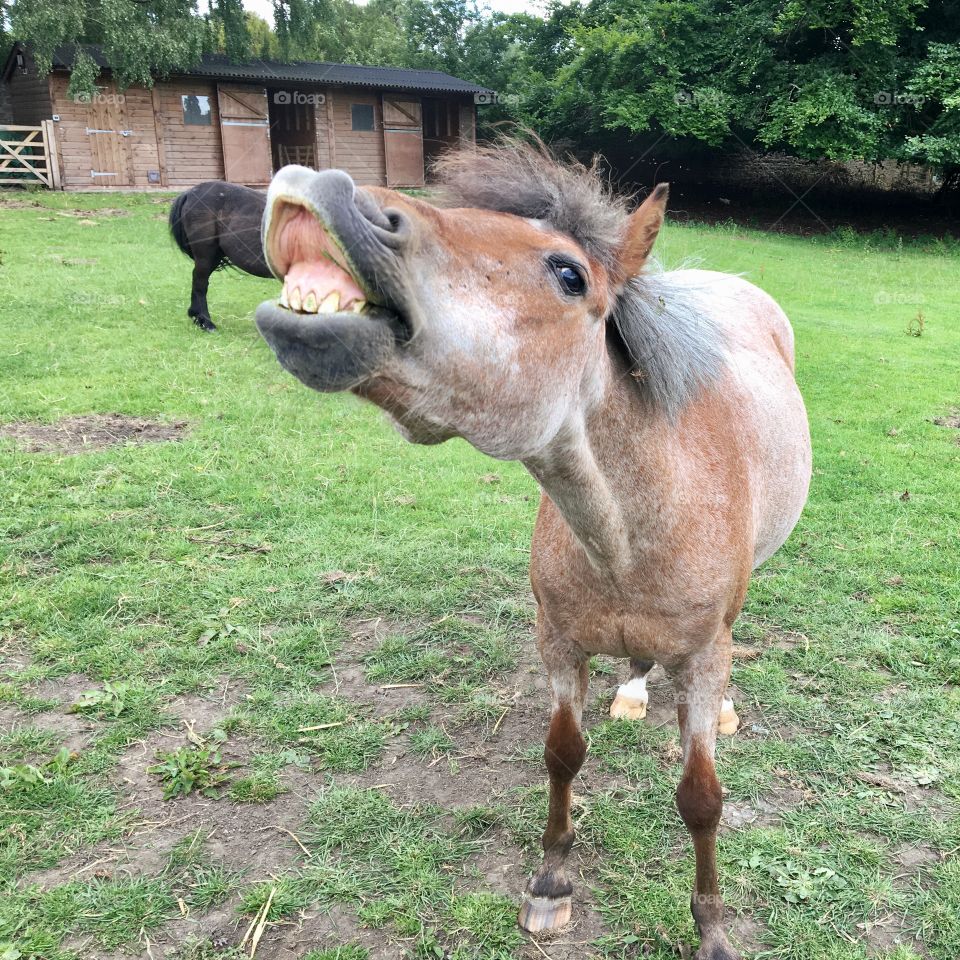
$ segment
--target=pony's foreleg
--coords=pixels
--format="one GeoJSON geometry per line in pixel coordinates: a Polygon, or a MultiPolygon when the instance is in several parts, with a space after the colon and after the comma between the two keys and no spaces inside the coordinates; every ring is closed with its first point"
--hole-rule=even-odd
{"type": "Polygon", "coordinates": [[[210,317],[207,302],[207,294],[210,275],[215,265],[208,262],[206,258],[198,257],[195,261],[192,278],[191,303],[187,313],[201,329],[209,331],[217,330],[210,317]]]}
{"type": "Polygon", "coordinates": [[[648,693],[646,687],[647,677],[655,665],[654,661],[630,658],[630,678],[628,682],[620,686],[610,708],[610,717],[622,719],[640,720],[646,716],[648,700],[648,693]]]}
{"type": "Polygon", "coordinates": [[[730,672],[730,638],[728,632],[726,637],[686,663],[674,677],[678,701],[678,715],[683,753],[683,773],[676,795],[678,809],[691,835],[696,859],[695,882],[691,900],[691,909],[701,937],[701,944],[694,960],[737,960],[737,955],[729,944],[724,927],[724,905],[720,894],[716,861],[716,834],[722,811],[722,789],[715,770],[715,749],[718,721],[730,672]]]}
{"type": "Polygon", "coordinates": [[[541,637],[541,651],[550,676],[553,699],[551,722],[545,745],[545,762],[549,776],[549,810],[547,827],[542,839],[544,854],[542,865],[529,881],[517,922],[524,930],[534,932],[561,927],[570,919],[572,908],[572,885],[565,872],[565,864],[574,841],[574,831],[570,813],[572,793],[572,781],[582,766],[586,753],[586,744],[581,732],[582,711],[587,689],[589,670],[587,658],[570,655],[570,659],[557,661],[551,654],[549,641],[545,646],[541,637]]]}

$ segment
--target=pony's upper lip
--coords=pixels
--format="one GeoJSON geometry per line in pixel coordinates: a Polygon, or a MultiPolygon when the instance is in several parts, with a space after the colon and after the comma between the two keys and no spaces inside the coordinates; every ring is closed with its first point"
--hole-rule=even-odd
{"type": "Polygon", "coordinates": [[[273,273],[285,282],[278,308],[299,313],[347,316],[366,311],[392,326],[399,342],[410,340],[414,326],[401,238],[391,233],[389,219],[370,195],[357,190],[349,175],[337,170],[319,172],[296,166],[282,168],[271,183],[263,223],[263,241],[266,258],[273,273]]]}
{"type": "Polygon", "coordinates": [[[283,307],[305,313],[361,312],[368,300],[376,302],[367,292],[362,280],[330,230],[304,202],[281,197],[274,202],[265,250],[272,270],[283,277],[284,283],[279,302],[283,307]]]}

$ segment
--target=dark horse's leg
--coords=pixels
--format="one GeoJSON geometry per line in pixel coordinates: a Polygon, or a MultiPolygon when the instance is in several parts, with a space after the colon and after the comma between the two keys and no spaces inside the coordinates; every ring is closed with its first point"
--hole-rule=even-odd
{"type": "Polygon", "coordinates": [[[197,255],[195,259],[192,281],[191,303],[187,313],[202,330],[212,331],[217,329],[209,315],[207,300],[207,292],[210,275],[216,267],[218,262],[216,258],[204,255],[197,255]]]}
{"type": "Polygon", "coordinates": [[[585,758],[586,744],[581,732],[581,721],[589,674],[588,660],[556,634],[539,611],[538,630],[540,651],[550,678],[553,701],[551,721],[545,745],[545,759],[550,785],[548,823],[542,840],[544,855],[542,865],[529,882],[518,920],[521,927],[531,932],[560,927],[570,919],[572,886],[565,872],[565,863],[574,841],[574,830],[570,815],[572,783],[585,758]]]}
{"type": "Polygon", "coordinates": [[[724,905],[720,894],[716,861],[716,834],[722,811],[722,789],[716,774],[714,757],[718,722],[730,671],[731,636],[727,627],[716,643],[691,658],[673,677],[676,689],[684,768],[676,796],[678,809],[692,837],[696,862],[695,884],[691,900],[691,909],[701,937],[701,944],[694,960],[737,960],[737,955],[729,944],[724,927],[724,905]]]}

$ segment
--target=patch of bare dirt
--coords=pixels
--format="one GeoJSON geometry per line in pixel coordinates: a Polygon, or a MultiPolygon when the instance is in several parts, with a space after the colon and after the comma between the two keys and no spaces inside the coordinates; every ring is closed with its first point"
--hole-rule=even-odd
{"type": "Polygon", "coordinates": [[[98,208],[94,209],[77,209],[57,211],[60,216],[85,219],[96,217],[125,217],[130,215],[130,211],[120,208],[98,208]]]}
{"type": "MultiPolygon", "coordinates": [[[[299,960],[307,951],[353,944],[366,947],[372,960],[391,960],[404,954],[402,948],[385,936],[383,931],[361,926],[357,921],[355,913],[351,908],[340,905],[329,907],[312,907],[294,918],[267,925],[256,954],[258,960],[299,960]]],[[[236,929],[234,936],[225,942],[236,944],[242,939],[247,920],[236,929]]],[[[206,926],[206,915],[202,920],[206,926]]]]}
{"type": "MultiPolygon", "coordinates": [[[[307,818],[309,807],[323,783],[320,777],[300,771],[284,772],[285,792],[267,804],[237,804],[226,798],[207,798],[196,792],[164,802],[162,782],[147,769],[156,763],[157,755],[188,744],[186,728],[182,734],[161,730],[125,751],[111,779],[120,797],[119,808],[132,811],[135,817],[122,840],[102,843],[63,860],[56,867],[31,874],[27,879],[47,889],[90,876],[95,869],[97,876],[108,878],[120,875],[147,876],[161,873],[175,844],[201,830],[209,862],[221,864],[244,875],[245,881],[256,882],[282,874],[299,865],[303,855],[295,832],[307,818]]],[[[244,764],[251,752],[251,745],[241,740],[231,740],[220,746],[224,763],[244,764]]],[[[187,711],[194,718],[197,711],[187,711]]]]}
{"type": "Polygon", "coordinates": [[[960,410],[954,410],[946,416],[936,417],[932,420],[934,425],[960,430],[960,410]]]}
{"type": "Polygon", "coordinates": [[[61,744],[71,752],[81,752],[89,743],[95,734],[97,725],[89,718],[70,710],[82,691],[91,689],[95,686],[87,677],[77,674],[72,674],[66,677],[44,681],[30,686],[30,692],[45,700],[59,701],[59,705],[38,713],[26,714],[12,706],[0,709],[0,729],[11,730],[20,727],[30,727],[58,735],[61,744]]]}
{"type": "Polygon", "coordinates": [[[0,208],[17,209],[26,209],[43,207],[38,200],[24,200],[5,197],[0,197],[0,208]]]}
{"type": "Polygon", "coordinates": [[[0,425],[0,438],[11,438],[24,452],[51,452],[71,455],[104,449],[117,444],[136,444],[179,440],[187,428],[186,420],[168,423],[118,414],[92,414],[63,418],[51,424],[22,421],[0,425]]]}
{"type": "Polygon", "coordinates": [[[910,873],[930,867],[941,860],[941,853],[923,844],[903,844],[893,854],[894,860],[906,871],[910,873]]]}

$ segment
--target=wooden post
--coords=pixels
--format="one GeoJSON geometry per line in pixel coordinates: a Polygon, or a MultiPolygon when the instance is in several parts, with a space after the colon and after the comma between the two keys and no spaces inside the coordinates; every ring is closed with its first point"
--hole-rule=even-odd
{"type": "Polygon", "coordinates": [[[328,88],[326,97],[327,115],[328,137],[328,146],[329,168],[336,168],[335,122],[333,97],[332,88],[328,88]]]}
{"type": "Polygon", "coordinates": [[[56,135],[55,125],[52,119],[44,119],[41,124],[43,132],[44,147],[47,159],[47,164],[50,188],[56,190],[62,190],[62,181],[59,152],[59,147],[56,135]]]}
{"type": "Polygon", "coordinates": [[[161,186],[168,186],[165,146],[165,129],[162,112],[160,92],[155,84],[152,89],[152,100],[159,169],[161,186]]]}

